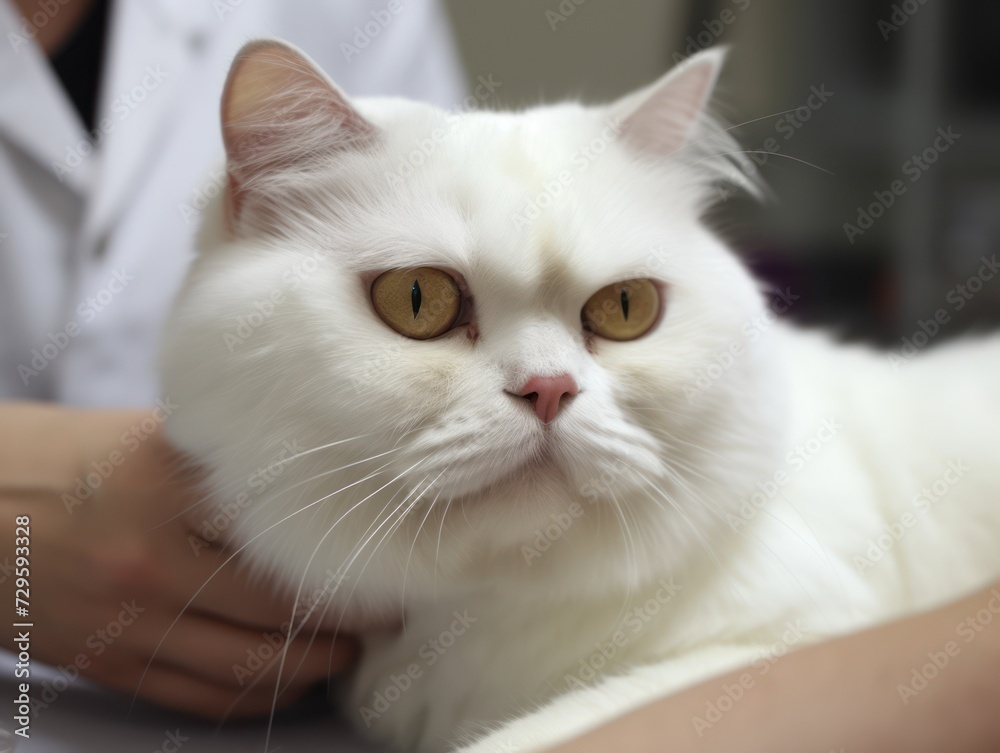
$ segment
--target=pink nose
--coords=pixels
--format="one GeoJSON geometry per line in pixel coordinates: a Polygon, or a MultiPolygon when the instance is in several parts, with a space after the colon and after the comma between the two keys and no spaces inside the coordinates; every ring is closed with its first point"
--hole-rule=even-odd
{"type": "Polygon", "coordinates": [[[579,389],[573,378],[568,373],[555,376],[532,376],[516,394],[529,400],[540,420],[546,424],[550,423],[556,416],[559,410],[561,400],[565,397],[578,395],[579,389]]]}

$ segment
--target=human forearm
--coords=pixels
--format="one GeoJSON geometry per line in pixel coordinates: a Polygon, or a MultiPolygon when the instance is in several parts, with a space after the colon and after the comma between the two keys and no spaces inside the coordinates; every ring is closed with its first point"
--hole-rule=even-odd
{"type": "Polygon", "coordinates": [[[40,403],[0,403],[0,502],[6,506],[12,505],[25,495],[34,496],[45,490],[53,491],[67,488],[73,471],[72,448],[76,440],[74,433],[70,432],[65,409],[40,403]]]}
{"type": "Polygon", "coordinates": [[[40,495],[46,496],[70,491],[83,470],[87,456],[100,457],[102,453],[101,443],[108,443],[109,432],[104,429],[139,420],[146,414],[138,411],[101,411],[78,409],[52,404],[33,402],[0,402],[0,503],[12,504],[16,500],[23,502],[40,495]]]}
{"type": "Polygon", "coordinates": [[[638,753],[736,753],[799,753],[804,750],[849,750],[853,753],[936,752],[969,753],[1000,750],[1000,605],[1000,590],[989,588],[936,611],[807,648],[781,659],[711,728],[699,736],[692,720],[705,714],[706,704],[717,699],[723,685],[737,682],[744,669],[707,682],[643,708],[552,751],[560,753],[602,753],[615,749],[638,753]],[[937,674],[925,684],[914,683],[914,673],[933,661],[928,652],[938,659],[937,674]],[[984,609],[994,620],[979,631],[967,626],[959,635],[958,627],[984,609]]]}
{"type": "Polygon", "coordinates": [[[38,526],[47,527],[47,519],[55,519],[59,493],[69,490],[78,466],[76,447],[79,441],[69,409],[42,403],[0,403],[0,647],[13,648],[14,631],[12,627],[17,577],[17,519],[28,515],[38,526]]]}
{"type": "Polygon", "coordinates": [[[16,578],[16,519],[25,515],[31,519],[31,531],[44,534],[36,542],[51,539],[50,533],[67,525],[67,514],[61,495],[73,493],[73,487],[84,474],[88,449],[105,441],[101,427],[133,414],[115,411],[88,411],[40,402],[0,402],[0,646],[11,649],[14,633],[12,626],[16,578]]]}
{"type": "MultiPolygon", "coordinates": [[[[197,475],[162,438],[164,412],[79,410],[42,404],[0,404],[0,565],[15,565],[16,517],[30,515],[30,660],[45,663],[162,704],[198,714],[217,717],[271,712],[281,651],[266,667],[258,667],[251,683],[235,671],[264,643],[271,651],[294,606],[266,583],[250,584],[231,556],[206,545],[194,547],[185,515],[207,516],[197,475]]],[[[350,640],[315,631],[315,621],[295,640],[286,641],[289,661],[303,666],[285,685],[278,705],[288,705],[315,683],[348,663],[355,649],[350,640]]],[[[16,575],[0,571],[0,645],[13,649],[16,575]]]]}

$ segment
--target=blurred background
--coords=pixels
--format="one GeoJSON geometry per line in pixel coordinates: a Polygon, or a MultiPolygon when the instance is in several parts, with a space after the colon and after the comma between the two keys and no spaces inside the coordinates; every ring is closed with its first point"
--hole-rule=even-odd
{"type": "Polygon", "coordinates": [[[746,123],[733,132],[746,150],[777,153],[753,155],[773,195],[763,205],[735,195],[722,202],[712,221],[763,278],[801,295],[789,314],[802,321],[828,327],[843,337],[898,347],[943,308],[947,317],[939,339],[1000,323],[1000,284],[984,261],[1000,250],[1000,2],[993,0],[844,0],[828,3],[767,0],[448,0],[447,6],[469,80],[489,73],[502,82],[496,103],[516,107],[570,96],[600,103],[653,80],[684,56],[717,43],[730,46],[731,54],[719,88],[720,114],[732,124],[746,123]]]}

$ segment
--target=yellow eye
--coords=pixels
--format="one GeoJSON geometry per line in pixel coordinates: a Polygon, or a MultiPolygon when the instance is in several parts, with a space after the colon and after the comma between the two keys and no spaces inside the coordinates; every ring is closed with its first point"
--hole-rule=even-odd
{"type": "Polygon", "coordinates": [[[588,300],[581,313],[584,327],[594,333],[611,340],[624,341],[636,339],[647,333],[657,321],[661,306],[659,289],[650,279],[633,279],[612,284],[601,289],[588,300]]]}
{"type": "Polygon", "coordinates": [[[459,315],[461,307],[461,293],[455,280],[446,272],[430,267],[412,269],[392,270],[384,273],[375,280],[371,289],[372,302],[379,317],[395,331],[407,337],[420,340],[432,338],[443,334],[452,328],[459,315]]]}

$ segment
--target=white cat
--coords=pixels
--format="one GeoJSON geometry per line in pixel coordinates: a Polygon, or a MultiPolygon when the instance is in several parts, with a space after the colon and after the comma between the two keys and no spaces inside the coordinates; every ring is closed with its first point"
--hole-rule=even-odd
{"type": "MultiPolygon", "coordinates": [[[[1000,477],[996,463],[1000,344],[995,339],[942,347],[900,366],[866,349],[841,347],[776,321],[746,269],[700,221],[721,180],[741,175],[737,145],[704,114],[723,56],[718,50],[700,53],[651,86],[605,108],[563,104],[514,113],[445,111],[400,100],[350,100],[299,52],[279,42],[260,41],[245,47],[234,64],[222,101],[230,187],[203,232],[202,247],[170,323],[163,362],[165,390],[180,406],[168,423],[169,439],[205,464],[232,525],[225,533],[257,566],[303,597],[325,589],[326,621],[350,629],[371,621],[406,619],[401,633],[371,637],[344,710],[368,735],[406,749],[530,750],[557,743],[650,700],[738,665],[749,665],[751,681],[788,649],[947,600],[1000,576],[1000,477]]],[[[733,698],[691,722],[707,730],[733,698]]],[[[788,290],[778,306],[793,305],[799,292],[788,290]]]]}

